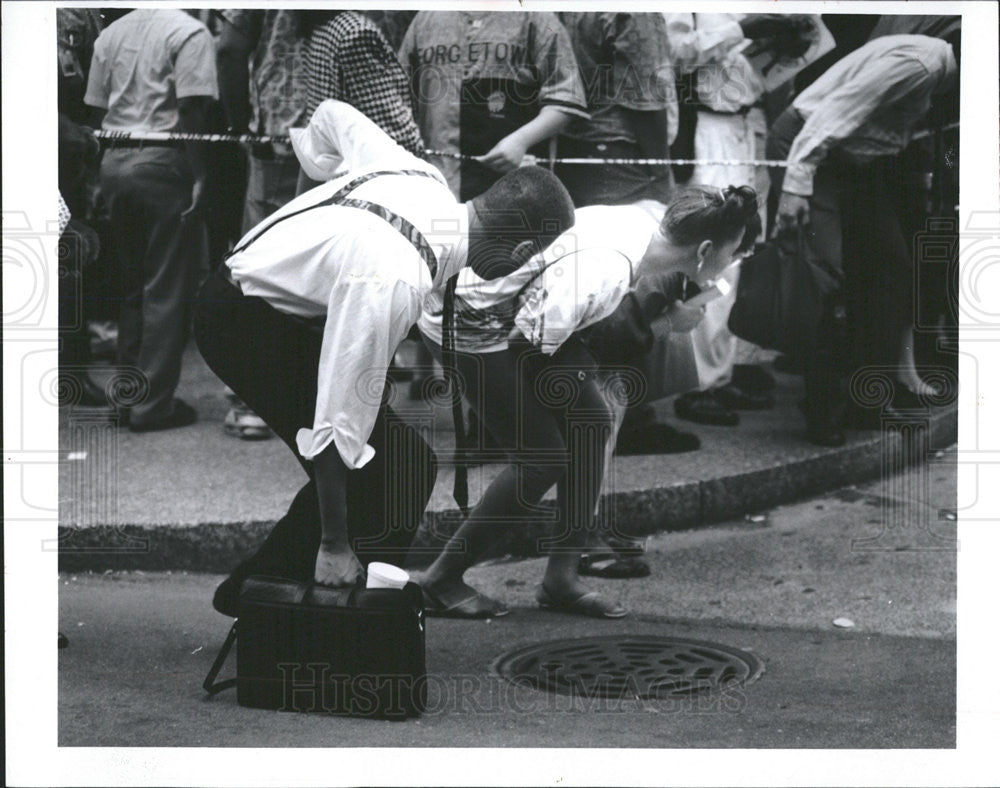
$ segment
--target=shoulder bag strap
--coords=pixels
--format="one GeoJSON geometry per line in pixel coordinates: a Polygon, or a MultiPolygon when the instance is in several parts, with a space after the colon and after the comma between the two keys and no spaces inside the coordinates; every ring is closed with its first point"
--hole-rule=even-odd
{"type": "Polygon", "coordinates": [[[217,656],[202,685],[210,697],[237,685],[236,679],[232,678],[217,682],[216,679],[237,638],[237,620],[233,624],[217,656]]]}
{"type": "Polygon", "coordinates": [[[462,393],[458,385],[456,349],[455,302],[458,273],[448,280],[444,293],[442,336],[442,356],[445,375],[450,389],[452,400],[451,404],[455,435],[455,451],[453,495],[464,517],[468,516],[468,498],[467,461],[464,455],[468,445],[465,422],[461,404],[462,393]]]}

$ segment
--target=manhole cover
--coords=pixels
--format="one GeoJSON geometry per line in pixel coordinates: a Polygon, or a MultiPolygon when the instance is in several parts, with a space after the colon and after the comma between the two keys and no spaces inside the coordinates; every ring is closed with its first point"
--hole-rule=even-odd
{"type": "Polygon", "coordinates": [[[764,672],[763,662],[753,654],[720,644],[700,641],[646,636],[625,635],[552,641],[518,649],[500,657],[494,664],[495,671],[509,680],[548,692],[606,698],[635,697],[639,699],[662,699],[750,684],[764,672]]]}

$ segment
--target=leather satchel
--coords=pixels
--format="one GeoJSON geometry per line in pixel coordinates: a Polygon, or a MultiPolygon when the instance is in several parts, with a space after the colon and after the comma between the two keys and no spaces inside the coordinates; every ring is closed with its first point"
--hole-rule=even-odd
{"type": "Polygon", "coordinates": [[[833,299],[839,288],[839,282],[832,274],[809,260],[804,251],[804,238],[801,229],[791,238],[764,243],[758,247],[754,254],[742,262],[736,298],[728,320],[728,328],[733,334],[762,348],[776,350],[795,357],[812,348],[825,315],[830,312],[833,299]]]}
{"type": "Polygon", "coordinates": [[[235,685],[239,705],[285,711],[316,712],[400,720],[421,714],[426,704],[425,621],[421,589],[411,582],[401,589],[331,588],[279,578],[252,576],[242,584],[237,617],[202,687],[212,696],[235,685]],[[215,681],[234,643],[236,647],[236,678],[215,681]]]}

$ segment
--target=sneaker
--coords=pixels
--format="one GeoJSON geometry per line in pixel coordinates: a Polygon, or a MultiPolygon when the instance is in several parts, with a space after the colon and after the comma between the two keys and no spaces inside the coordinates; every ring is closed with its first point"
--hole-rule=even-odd
{"type": "Polygon", "coordinates": [[[270,438],[272,433],[265,421],[241,403],[242,404],[233,407],[227,412],[224,422],[224,430],[226,434],[232,435],[244,440],[261,440],[270,438]]]}

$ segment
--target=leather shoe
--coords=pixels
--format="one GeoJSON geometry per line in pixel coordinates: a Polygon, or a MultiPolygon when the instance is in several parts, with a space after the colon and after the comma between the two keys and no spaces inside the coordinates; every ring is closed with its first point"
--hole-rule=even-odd
{"type": "Polygon", "coordinates": [[[696,435],[679,431],[667,424],[654,423],[646,425],[641,429],[633,429],[619,433],[615,448],[615,454],[621,456],[664,454],[680,453],[698,450],[701,445],[700,440],[696,435]]]}
{"type": "Polygon", "coordinates": [[[774,391],[777,381],[765,370],[761,366],[737,364],[733,368],[731,381],[734,385],[751,394],[763,394],[774,391]]]}
{"type": "Polygon", "coordinates": [[[168,416],[149,422],[136,424],[134,420],[130,420],[129,428],[132,432],[141,433],[165,430],[189,425],[197,422],[197,413],[191,406],[176,397],[173,401],[173,412],[168,416]]]}
{"type": "Polygon", "coordinates": [[[762,410],[774,408],[774,396],[770,393],[753,393],[732,383],[712,390],[713,394],[720,404],[731,410],[762,410]]]}
{"type": "Polygon", "coordinates": [[[712,391],[696,392],[689,392],[678,397],[674,403],[675,414],[680,418],[698,423],[720,426],[735,426],[739,424],[739,415],[726,407],[716,399],[712,391]]]}

